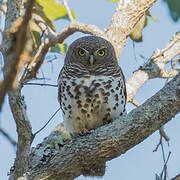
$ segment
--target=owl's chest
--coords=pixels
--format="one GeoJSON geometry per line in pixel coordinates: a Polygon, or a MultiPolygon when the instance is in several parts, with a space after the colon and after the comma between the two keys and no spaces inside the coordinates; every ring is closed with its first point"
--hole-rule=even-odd
{"type": "Polygon", "coordinates": [[[80,132],[96,128],[113,120],[117,118],[122,115],[125,110],[125,98],[123,90],[123,80],[119,77],[115,78],[111,76],[91,76],[87,78],[85,77],[80,78],[62,79],[60,86],[60,96],[61,106],[63,113],[64,117],[65,125],[71,132],[80,132]]]}
{"type": "Polygon", "coordinates": [[[120,78],[115,78],[108,76],[89,76],[91,77],[72,78],[68,80],[62,80],[61,90],[62,94],[62,98],[67,102],[65,103],[70,103],[74,106],[78,104],[79,106],[77,107],[81,107],[81,104],[86,110],[91,104],[91,107],[95,107],[96,103],[97,104],[111,103],[111,96],[115,96],[119,91],[122,87],[120,78]]]}

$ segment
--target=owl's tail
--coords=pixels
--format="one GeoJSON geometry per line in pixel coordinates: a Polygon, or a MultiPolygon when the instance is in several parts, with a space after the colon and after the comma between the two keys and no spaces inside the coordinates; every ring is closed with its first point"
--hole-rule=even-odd
{"type": "Polygon", "coordinates": [[[104,176],[106,168],[106,163],[104,163],[91,167],[84,167],[83,171],[82,172],[83,175],[86,176],[96,177],[100,177],[104,176]]]}

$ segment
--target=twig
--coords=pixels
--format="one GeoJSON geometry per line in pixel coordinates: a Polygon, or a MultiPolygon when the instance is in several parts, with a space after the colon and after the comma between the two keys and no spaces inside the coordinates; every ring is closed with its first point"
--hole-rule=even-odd
{"type": "Polygon", "coordinates": [[[46,60],[46,63],[51,63],[56,60],[57,60],[57,56],[55,54],[54,57],[49,60],[46,60]]]}
{"type": "Polygon", "coordinates": [[[66,8],[68,16],[71,22],[75,21],[74,20],[73,16],[72,15],[71,11],[68,5],[67,0],[63,0],[64,7],[66,8]]]}
{"type": "Polygon", "coordinates": [[[172,67],[171,67],[173,70],[178,62],[180,65],[180,58],[178,58],[175,60],[176,61],[172,63],[172,67]]]}
{"type": "MultiPolygon", "coordinates": [[[[31,79],[31,81],[37,81],[37,80],[41,81],[48,80],[52,80],[49,78],[40,78],[36,77],[38,78],[31,79]]],[[[21,84],[26,84],[28,82],[24,82],[21,84]]]]}
{"type": "MultiPolygon", "coordinates": [[[[179,58],[174,62],[173,63],[170,70],[168,71],[173,71],[177,63],[180,63],[180,58],[179,58]]],[[[165,84],[166,83],[167,83],[170,77],[167,77],[165,84]]],[[[171,73],[166,73],[169,74],[171,73]]],[[[179,69],[180,69],[180,68],[179,67],[179,69]]],[[[177,72],[178,72],[178,71],[177,70],[177,72]]]]}
{"type": "Polygon", "coordinates": [[[145,56],[141,54],[139,55],[140,57],[141,58],[146,61],[148,61],[150,59],[146,57],[145,56]]]}
{"type": "Polygon", "coordinates": [[[41,83],[25,83],[22,85],[33,85],[46,86],[57,87],[58,85],[49,84],[45,83],[47,84],[41,83]]]}
{"type": "MultiPolygon", "coordinates": [[[[161,173],[161,180],[164,172],[165,173],[164,178],[164,180],[166,180],[167,174],[167,164],[169,160],[171,153],[170,151],[169,153],[166,161],[163,156],[164,162],[164,164],[163,169],[161,173]]],[[[163,147],[163,146],[162,145],[162,147],[163,147]]],[[[164,151],[164,150],[163,149],[163,151],[164,151]]]]}
{"type": "Polygon", "coordinates": [[[161,143],[161,147],[163,159],[164,163],[166,162],[165,154],[164,150],[163,143],[161,143]]]}
{"type": "Polygon", "coordinates": [[[170,140],[168,136],[166,134],[163,128],[163,125],[159,130],[160,138],[159,142],[156,147],[153,151],[154,152],[156,152],[158,149],[161,144],[162,146],[162,138],[164,138],[168,144],[169,147],[169,140],[170,140]]]}
{"type": "Polygon", "coordinates": [[[139,107],[140,105],[141,104],[137,103],[134,99],[130,101],[134,106],[139,107]]]}
{"type": "Polygon", "coordinates": [[[60,109],[59,107],[56,111],[47,122],[45,125],[33,134],[34,136],[34,137],[48,125],[49,123],[57,113],[60,109]]]}
{"type": "Polygon", "coordinates": [[[161,127],[159,130],[160,135],[166,140],[166,143],[167,141],[169,146],[169,141],[170,139],[167,135],[164,130],[164,127],[161,127]]]}
{"type": "Polygon", "coordinates": [[[41,66],[41,70],[40,68],[43,79],[44,84],[46,81],[45,80],[45,76],[42,68],[41,66]]]}
{"type": "Polygon", "coordinates": [[[135,43],[132,39],[133,48],[133,52],[134,58],[137,64],[137,59],[135,46],[135,43]]]}
{"type": "Polygon", "coordinates": [[[9,142],[14,146],[18,145],[17,144],[15,140],[10,137],[10,136],[6,131],[5,133],[5,129],[4,131],[1,127],[0,130],[0,131],[4,137],[6,137],[9,142]]]}
{"type": "Polygon", "coordinates": [[[156,152],[161,144],[162,144],[162,136],[160,136],[160,138],[159,142],[156,147],[153,151],[154,152],[156,152]]]}
{"type": "Polygon", "coordinates": [[[31,80],[42,80],[44,81],[45,80],[52,80],[49,78],[38,78],[34,79],[31,80]]]}
{"type": "Polygon", "coordinates": [[[53,68],[54,70],[53,65],[53,61],[57,60],[57,56],[55,54],[54,57],[51,59],[46,61],[46,63],[50,63],[51,67],[51,72],[53,72],[53,68]]]}

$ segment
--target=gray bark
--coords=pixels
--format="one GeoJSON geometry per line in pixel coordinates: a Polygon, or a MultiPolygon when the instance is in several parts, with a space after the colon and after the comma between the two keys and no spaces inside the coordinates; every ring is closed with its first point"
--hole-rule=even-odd
{"type": "Polygon", "coordinates": [[[139,107],[131,111],[128,115],[109,124],[101,127],[95,130],[90,131],[86,136],[74,137],[63,145],[61,145],[60,140],[61,136],[59,132],[55,131],[34,149],[33,150],[30,157],[29,168],[23,178],[28,179],[65,179],[63,180],[73,179],[81,175],[83,169],[88,167],[90,168],[99,163],[108,161],[119,156],[144,140],[155,131],[174,117],[178,113],[180,112],[180,74],[172,80],[158,92],[139,107]]]}

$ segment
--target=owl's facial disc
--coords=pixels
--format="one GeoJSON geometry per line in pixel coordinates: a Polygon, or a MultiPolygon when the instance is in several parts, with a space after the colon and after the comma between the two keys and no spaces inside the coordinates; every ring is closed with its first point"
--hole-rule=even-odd
{"type": "Polygon", "coordinates": [[[87,68],[93,69],[95,66],[98,67],[99,67],[105,64],[112,63],[117,63],[117,61],[115,51],[111,43],[105,39],[95,36],[85,36],[76,40],[70,45],[66,55],[65,61],[66,65],[68,63],[77,63],[82,65],[86,67],[87,68]]]}

